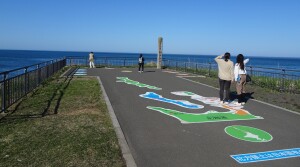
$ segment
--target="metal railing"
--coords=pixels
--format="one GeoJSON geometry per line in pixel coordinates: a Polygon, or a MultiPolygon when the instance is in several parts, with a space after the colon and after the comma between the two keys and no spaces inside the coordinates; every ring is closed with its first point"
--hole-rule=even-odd
{"type": "MultiPolygon", "coordinates": [[[[246,66],[248,73],[252,78],[251,84],[257,85],[275,90],[288,92],[295,93],[300,93],[300,70],[288,70],[284,69],[268,68],[252,66],[246,66]]],[[[182,71],[200,74],[210,77],[218,77],[218,67],[216,63],[206,63],[186,62],[167,59],[163,59],[162,66],[166,68],[171,68],[182,71]]],[[[99,67],[103,66],[110,67],[129,67],[137,66],[137,58],[127,57],[99,57],[95,59],[95,65],[99,67]]],[[[89,64],[87,57],[67,57],[67,65],[71,65],[88,66],[89,64]]],[[[145,58],[145,65],[156,66],[156,58],[149,59],[145,58]]]]}
{"type": "MultiPolygon", "coordinates": [[[[251,84],[260,85],[258,86],[269,88],[273,90],[283,91],[287,92],[296,93],[300,93],[300,70],[291,70],[274,68],[270,68],[251,66],[245,66],[248,73],[252,78],[251,84]]],[[[186,62],[170,60],[165,60],[164,63],[166,68],[170,68],[182,71],[200,74],[209,77],[218,77],[218,67],[216,63],[204,63],[186,62]]]]}
{"type": "MultiPolygon", "coordinates": [[[[138,60],[137,58],[127,57],[95,57],[94,64],[98,67],[104,66],[108,67],[112,66],[115,67],[120,67],[137,66],[138,64],[138,60]]],[[[87,58],[88,57],[66,57],[67,61],[66,61],[68,66],[74,66],[72,65],[81,66],[89,66],[89,62],[87,58]]],[[[145,65],[156,65],[156,59],[154,58],[145,58],[145,65]]]]}
{"type": "Polygon", "coordinates": [[[16,69],[8,71],[2,72],[0,74],[0,88],[1,96],[0,100],[1,106],[1,112],[5,111],[9,107],[26,95],[40,85],[40,84],[65,66],[66,66],[66,59],[61,59],[53,60],[37,64],[16,69]]]}
{"type": "MultiPolygon", "coordinates": [[[[0,97],[1,112],[5,111],[9,107],[34,89],[51,76],[65,66],[71,66],[75,65],[80,66],[89,66],[89,60],[85,57],[66,57],[66,58],[55,60],[45,62],[0,73],[0,85],[1,99],[0,97]]],[[[292,70],[247,66],[248,73],[252,78],[252,83],[260,86],[270,88],[274,90],[285,91],[295,93],[300,93],[300,70],[292,70]]],[[[163,59],[162,64],[163,68],[171,68],[187,72],[195,73],[211,77],[217,77],[218,70],[216,63],[204,63],[186,62],[163,59]]],[[[134,67],[138,65],[138,61],[137,58],[127,57],[95,57],[95,65],[98,67],[104,66],[109,67],[134,67]]],[[[145,58],[145,66],[156,66],[157,58],[145,58]]]]}

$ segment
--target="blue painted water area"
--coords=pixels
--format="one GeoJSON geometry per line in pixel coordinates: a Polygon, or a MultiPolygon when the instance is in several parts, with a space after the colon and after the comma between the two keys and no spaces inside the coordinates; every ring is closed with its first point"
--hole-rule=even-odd
{"type": "MultiPolygon", "coordinates": [[[[0,50],[0,72],[10,70],[43,62],[68,56],[75,57],[84,57],[88,58],[89,52],[82,52],[60,51],[41,51],[19,50],[0,50]]],[[[247,66],[255,66],[269,68],[289,69],[296,70],[300,70],[300,57],[296,58],[292,58],[281,56],[283,57],[257,57],[250,55],[245,55],[246,58],[251,58],[247,66]]],[[[214,59],[217,55],[199,55],[177,54],[163,54],[163,59],[169,59],[184,62],[211,63],[215,64],[214,59]]],[[[134,58],[138,59],[140,53],[114,53],[98,52],[94,52],[95,58],[100,57],[119,57],[134,58]]],[[[146,61],[150,59],[156,59],[157,54],[144,54],[145,60],[146,61]]],[[[236,58],[233,55],[231,59],[234,63],[236,58]]]]}
{"type": "Polygon", "coordinates": [[[181,107],[187,108],[190,109],[201,109],[205,107],[202,105],[200,105],[188,102],[188,101],[179,100],[175,100],[162,97],[162,96],[157,94],[153,92],[146,92],[145,94],[141,94],[140,97],[146,98],[159,101],[169,103],[180,106],[181,107]]]}
{"type": "Polygon", "coordinates": [[[87,70],[85,69],[79,69],[75,72],[74,76],[86,76],[87,74],[87,70]]]}
{"type": "Polygon", "coordinates": [[[279,159],[283,159],[296,157],[300,157],[300,148],[293,148],[291,149],[277,150],[271,151],[261,152],[245,154],[232,155],[230,156],[234,159],[239,163],[249,163],[262,161],[266,161],[279,159]]]}

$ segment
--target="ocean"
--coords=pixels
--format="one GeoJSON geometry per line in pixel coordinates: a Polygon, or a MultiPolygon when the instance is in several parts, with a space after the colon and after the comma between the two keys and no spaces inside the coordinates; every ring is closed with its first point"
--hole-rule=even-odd
{"type": "MultiPolygon", "coordinates": [[[[18,50],[0,50],[0,72],[6,71],[18,68],[35,64],[55,59],[57,59],[69,56],[76,57],[88,57],[89,52],[81,52],[59,51],[40,51],[18,50]]],[[[249,57],[245,56],[245,58],[249,58],[250,60],[247,66],[251,66],[269,68],[274,68],[290,70],[300,70],[300,58],[278,57],[257,57],[253,56],[249,57]]],[[[190,62],[207,63],[211,62],[215,64],[214,59],[217,55],[191,55],[185,54],[187,55],[181,54],[163,54],[163,58],[185,62],[190,62]]],[[[121,57],[138,58],[139,53],[112,53],[98,52],[94,52],[96,58],[99,57],[121,57]]],[[[144,54],[145,60],[150,59],[155,59],[157,56],[157,54],[144,54]]],[[[231,59],[234,63],[236,58],[236,57],[232,56],[231,59]]]]}

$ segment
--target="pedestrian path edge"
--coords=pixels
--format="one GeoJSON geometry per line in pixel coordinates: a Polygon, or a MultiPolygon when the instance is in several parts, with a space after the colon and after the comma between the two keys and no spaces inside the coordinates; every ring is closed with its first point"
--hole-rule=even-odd
{"type": "Polygon", "coordinates": [[[104,87],[100,78],[101,77],[97,77],[99,83],[101,88],[103,97],[107,105],[108,111],[113,124],[115,130],[117,135],[118,141],[122,151],[123,158],[125,159],[127,167],[137,167],[137,166],[131,153],[129,147],[122,130],[119,123],[112,106],[109,99],[107,95],[104,87]]]}

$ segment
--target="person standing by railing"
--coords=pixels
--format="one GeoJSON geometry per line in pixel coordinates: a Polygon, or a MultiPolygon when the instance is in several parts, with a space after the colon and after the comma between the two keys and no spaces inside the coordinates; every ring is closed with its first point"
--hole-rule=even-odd
{"type": "Polygon", "coordinates": [[[219,93],[220,99],[220,103],[223,104],[228,104],[230,99],[230,89],[231,81],[235,80],[234,79],[233,68],[233,63],[230,59],[230,53],[227,52],[223,55],[217,56],[215,59],[218,65],[218,73],[220,89],[219,93]],[[225,92],[225,99],[224,96],[224,90],[225,92]],[[224,60],[223,58],[224,56],[224,60]]]}
{"type": "Polygon", "coordinates": [[[95,68],[94,61],[94,54],[95,53],[91,52],[89,54],[89,60],[90,68],[95,68]]]}
{"type": "Polygon", "coordinates": [[[246,76],[247,72],[246,69],[245,64],[249,62],[249,59],[245,59],[244,61],[244,56],[241,54],[239,54],[236,59],[236,63],[234,68],[234,72],[236,84],[236,88],[238,101],[237,105],[242,105],[246,103],[242,101],[244,100],[245,92],[246,76]]]}
{"type": "Polygon", "coordinates": [[[144,72],[144,58],[142,54],[140,54],[138,62],[139,68],[140,69],[138,69],[140,73],[143,72],[144,72]]]}

